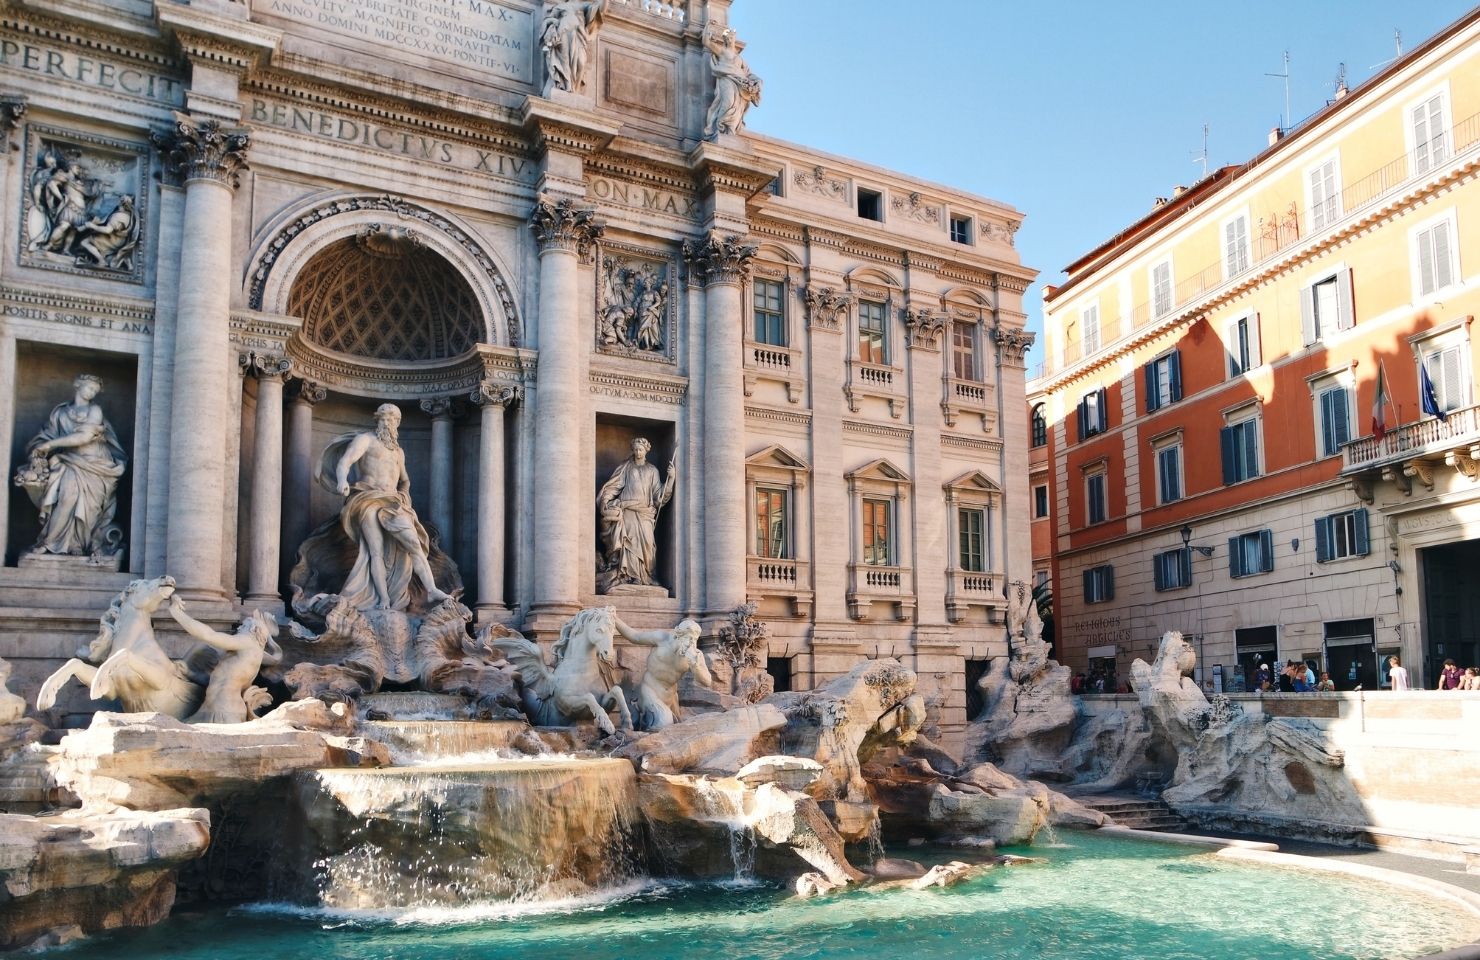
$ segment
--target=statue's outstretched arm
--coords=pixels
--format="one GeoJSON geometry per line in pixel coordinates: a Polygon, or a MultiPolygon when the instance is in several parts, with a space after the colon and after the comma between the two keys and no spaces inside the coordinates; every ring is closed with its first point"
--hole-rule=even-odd
{"type": "Polygon", "coordinates": [[[246,649],[245,641],[232,635],[219,632],[195,619],[185,612],[183,602],[176,594],[169,599],[169,613],[191,637],[225,652],[237,652],[246,649]]]}
{"type": "Polygon", "coordinates": [[[613,623],[615,628],[620,635],[629,642],[639,645],[658,646],[666,639],[666,632],[661,630],[645,631],[636,631],[626,624],[619,618],[613,616],[613,623]]]}

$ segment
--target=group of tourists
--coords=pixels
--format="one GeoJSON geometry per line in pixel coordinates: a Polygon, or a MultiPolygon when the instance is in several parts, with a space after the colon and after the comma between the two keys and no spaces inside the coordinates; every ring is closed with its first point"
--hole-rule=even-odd
{"type": "Polygon", "coordinates": [[[1300,693],[1305,692],[1334,692],[1336,687],[1327,671],[1317,671],[1313,662],[1292,660],[1282,663],[1260,662],[1255,672],[1253,690],[1260,692],[1300,693]]]}
{"type": "Polygon", "coordinates": [[[1442,690],[1480,690],[1480,668],[1472,666],[1461,669],[1452,658],[1445,660],[1435,689],[1442,690]]]}

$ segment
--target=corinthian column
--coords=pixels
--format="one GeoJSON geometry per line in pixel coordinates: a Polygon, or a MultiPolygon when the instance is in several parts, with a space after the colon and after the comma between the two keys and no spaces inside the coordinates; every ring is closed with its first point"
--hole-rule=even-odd
{"type": "Polygon", "coordinates": [[[703,436],[705,607],[707,615],[725,614],[746,601],[745,416],[743,386],[743,330],[742,287],[757,249],[740,238],[713,233],[705,241],[685,244],[685,256],[691,268],[705,286],[703,436]]]}
{"type": "Polygon", "coordinates": [[[296,552],[309,533],[313,467],[312,432],[313,406],[327,398],[327,390],[315,381],[296,380],[293,386],[287,421],[286,460],[284,468],[284,504],[282,514],[282,543],[286,546],[288,560],[285,565],[290,569],[296,557],[296,552]]]}
{"type": "Polygon", "coordinates": [[[586,408],[590,338],[585,336],[578,290],[579,264],[604,229],[592,210],[578,208],[571,199],[554,200],[542,194],[536,201],[530,222],[539,248],[538,356],[534,456],[541,478],[534,491],[534,595],[531,612],[564,615],[577,611],[582,564],[595,558],[581,558],[581,525],[590,522],[590,504],[572,504],[571,489],[581,490],[581,428],[586,408]]]}
{"type": "Polygon", "coordinates": [[[167,167],[183,178],[185,190],[173,365],[174,386],[169,455],[170,492],[166,571],[175,577],[184,595],[224,600],[222,527],[225,504],[225,433],[228,416],[226,385],[230,383],[229,306],[233,272],[230,259],[233,192],[246,162],[248,135],[224,129],[217,120],[194,120],[178,113],[172,131],[152,138],[163,153],[167,167]]]}
{"type": "Polygon", "coordinates": [[[456,412],[453,399],[444,397],[421,400],[420,407],[432,418],[431,444],[429,516],[441,539],[442,550],[450,552],[453,529],[453,419],[456,412]]]}
{"type": "Polygon", "coordinates": [[[470,401],[481,407],[477,509],[477,600],[476,607],[480,615],[504,610],[503,586],[505,571],[504,561],[505,525],[504,415],[507,408],[522,399],[521,387],[484,379],[471,394],[470,401]]]}
{"type": "Polygon", "coordinates": [[[255,446],[252,465],[248,587],[245,601],[248,605],[277,604],[280,600],[278,587],[281,549],[283,422],[283,387],[285,377],[291,368],[291,361],[284,358],[248,354],[241,357],[242,367],[259,381],[255,417],[255,446]]]}

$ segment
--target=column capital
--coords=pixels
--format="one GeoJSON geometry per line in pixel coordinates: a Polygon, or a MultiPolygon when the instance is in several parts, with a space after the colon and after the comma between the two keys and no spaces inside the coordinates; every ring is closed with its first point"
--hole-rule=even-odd
{"type": "Polygon", "coordinates": [[[304,379],[298,379],[293,382],[291,393],[291,399],[310,407],[326,399],[327,395],[327,389],[317,382],[304,379]]]}
{"type": "Polygon", "coordinates": [[[1026,365],[1026,354],[1036,340],[1036,334],[1023,330],[999,325],[991,328],[992,337],[997,346],[1004,365],[1022,367],[1026,365]]]}
{"type": "Polygon", "coordinates": [[[238,356],[240,372],[245,376],[253,376],[260,380],[272,380],[281,381],[289,375],[293,365],[292,360],[285,357],[253,352],[243,352],[238,356]]]}
{"type": "Polygon", "coordinates": [[[841,329],[843,320],[853,304],[855,297],[851,294],[831,287],[813,284],[806,287],[802,292],[803,302],[807,310],[808,324],[811,328],[837,332],[841,329]]]}
{"type": "Polygon", "coordinates": [[[421,400],[419,404],[421,409],[435,420],[442,419],[452,419],[460,415],[462,410],[457,398],[451,397],[435,397],[421,400]]]}
{"type": "Polygon", "coordinates": [[[749,279],[751,262],[757,252],[757,245],[745,243],[743,237],[713,232],[703,241],[684,241],[683,254],[694,275],[700,278],[704,285],[719,284],[737,284],[749,279]]]}
{"type": "Polygon", "coordinates": [[[521,386],[492,379],[483,379],[469,395],[469,402],[479,406],[489,406],[505,408],[519,404],[523,399],[523,390],[521,386]]]}
{"type": "Polygon", "coordinates": [[[945,325],[945,317],[928,307],[918,306],[906,306],[902,312],[908,347],[935,350],[939,350],[939,339],[945,325]]]}
{"type": "Polygon", "coordinates": [[[157,132],[151,135],[151,141],[161,152],[167,169],[179,175],[184,181],[211,180],[233,188],[238,187],[240,171],[248,168],[247,157],[250,139],[246,130],[227,130],[218,119],[197,119],[177,113],[172,127],[166,132],[157,132]]]}
{"type": "Polygon", "coordinates": [[[574,252],[583,258],[587,256],[591,247],[604,233],[605,223],[597,219],[594,208],[581,208],[570,198],[555,199],[546,194],[540,194],[536,199],[529,223],[542,252],[552,249],[574,252]]]}

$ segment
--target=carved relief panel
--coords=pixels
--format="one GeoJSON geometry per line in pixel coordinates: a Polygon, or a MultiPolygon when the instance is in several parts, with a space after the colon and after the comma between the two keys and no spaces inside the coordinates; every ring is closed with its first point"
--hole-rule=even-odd
{"type": "Polygon", "coordinates": [[[668,362],[675,361],[676,299],[674,262],[638,248],[606,243],[601,245],[597,265],[595,326],[597,350],[602,353],[668,362]]]}
{"type": "Polygon", "coordinates": [[[148,156],[145,146],[34,125],[28,125],[25,150],[26,172],[21,209],[19,262],[23,265],[143,283],[143,258],[139,253],[145,219],[148,156]]]}

